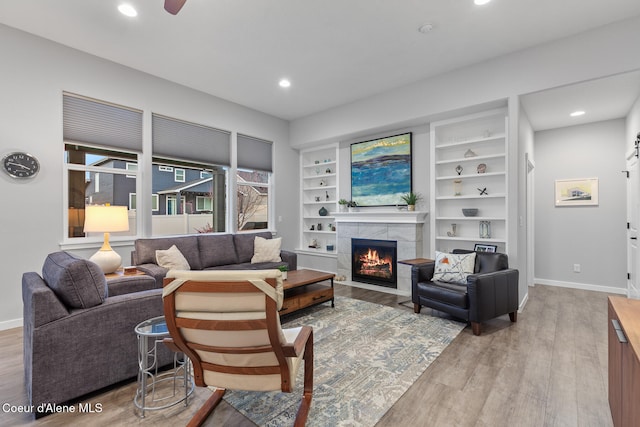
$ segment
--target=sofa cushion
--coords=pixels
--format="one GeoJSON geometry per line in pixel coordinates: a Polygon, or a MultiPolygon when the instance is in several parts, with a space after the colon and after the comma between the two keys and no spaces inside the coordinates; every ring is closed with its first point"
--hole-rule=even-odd
{"type": "Polygon", "coordinates": [[[174,245],[178,248],[193,270],[198,270],[202,269],[198,247],[198,241],[197,236],[187,236],[183,237],[170,237],[164,238],[136,239],[135,246],[138,264],[156,263],[156,250],[165,250],[174,245]]]}
{"type": "Polygon", "coordinates": [[[178,270],[191,270],[190,266],[188,262],[178,248],[174,244],[170,249],[164,250],[156,250],[156,259],[158,265],[169,270],[175,269],[178,270]]]}
{"type": "Polygon", "coordinates": [[[233,235],[229,234],[217,235],[207,234],[197,235],[201,264],[203,269],[218,266],[230,264],[235,264],[238,262],[236,252],[234,246],[234,240],[233,235]]]}
{"type": "Polygon", "coordinates": [[[67,252],[62,251],[49,254],[44,263],[42,271],[43,278],[47,285],[68,308],[88,308],[99,305],[107,298],[107,282],[104,274],[98,265],[88,260],[77,257],[67,252]]]}
{"type": "Polygon", "coordinates": [[[476,253],[460,254],[456,254],[444,253],[436,251],[435,266],[433,278],[434,281],[449,282],[451,283],[466,284],[468,275],[473,274],[474,272],[476,257],[476,253]]]}
{"type": "Polygon", "coordinates": [[[239,233],[233,235],[237,257],[237,263],[246,263],[250,262],[254,254],[254,242],[256,236],[262,237],[266,239],[272,239],[272,233],[267,231],[268,232],[252,233],[239,233]]]}
{"type": "Polygon", "coordinates": [[[441,303],[465,309],[469,308],[468,307],[467,286],[459,284],[445,282],[435,281],[426,283],[422,282],[418,283],[419,295],[425,299],[437,301],[441,303]]]}
{"type": "Polygon", "coordinates": [[[254,242],[254,254],[251,260],[252,264],[268,262],[278,262],[282,261],[280,254],[282,238],[270,239],[266,239],[256,235],[254,242]]]}

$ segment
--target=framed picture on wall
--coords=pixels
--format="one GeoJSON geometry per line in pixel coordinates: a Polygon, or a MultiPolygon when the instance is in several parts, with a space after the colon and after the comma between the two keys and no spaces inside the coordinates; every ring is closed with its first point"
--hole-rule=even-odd
{"type": "Polygon", "coordinates": [[[351,144],[351,198],[360,206],[394,206],[402,203],[401,196],[412,191],[412,155],[411,150],[412,132],[351,144]]]}
{"type": "Polygon", "coordinates": [[[555,206],[597,206],[599,202],[598,187],[598,178],[587,178],[583,179],[567,179],[555,181],[555,206]]]}
{"type": "Polygon", "coordinates": [[[496,253],[497,251],[497,245],[479,244],[475,244],[474,249],[474,251],[479,252],[487,252],[496,253]]]}

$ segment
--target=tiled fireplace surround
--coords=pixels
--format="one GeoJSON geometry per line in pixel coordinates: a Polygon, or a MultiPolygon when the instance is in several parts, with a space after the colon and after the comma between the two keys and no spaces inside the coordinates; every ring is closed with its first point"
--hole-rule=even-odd
{"type": "Polygon", "coordinates": [[[397,290],[380,286],[351,282],[351,239],[356,238],[386,240],[397,240],[397,261],[419,258],[423,256],[423,227],[427,212],[387,211],[382,212],[368,211],[348,213],[334,213],[337,231],[337,275],[347,277],[346,283],[356,286],[404,295],[411,295],[411,266],[398,262],[397,269],[397,290]]]}

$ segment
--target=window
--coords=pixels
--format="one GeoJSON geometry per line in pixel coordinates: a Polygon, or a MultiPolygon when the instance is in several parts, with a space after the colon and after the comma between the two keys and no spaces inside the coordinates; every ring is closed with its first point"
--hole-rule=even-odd
{"type": "Polygon", "coordinates": [[[173,234],[186,234],[204,232],[226,232],[227,206],[227,172],[230,165],[230,133],[222,130],[159,115],[153,114],[152,119],[153,141],[153,192],[160,196],[160,210],[152,215],[152,232],[154,236],[173,234]],[[174,173],[173,180],[169,180],[166,174],[154,172],[172,166],[174,173]]]}
{"type": "MultiPolygon", "coordinates": [[[[126,166],[128,160],[136,160],[137,154],[118,151],[112,151],[74,144],[65,144],[65,167],[67,171],[68,228],[67,237],[71,238],[80,237],[87,237],[83,230],[84,226],[84,213],[86,205],[96,204],[101,205],[108,204],[116,206],[127,206],[131,209],[130,193],[135,194],[137,175],[128,175],[132,171],[127,171],[126,166]]],[[[114,233],[116,235],[136,235],[135,211],[131,211],[130,216],[130,226],[128,232],[114,233]]]]}
{"type": "MultiPolygon", "coordinates": [[[[86,204],[108,204],[122,206],[130,206],[129,193],[136,193],[138,156],[142,149],[142,111],[65,92],[63,96],[63,124],[64,160],[66,192],[65,196],[67,207],[65,214],[67,221],[65,234],[67,238],[91,237],[84,234],[84,213],[86,204]]],[[[128,232],[113,233],[113,235],[136,235],[136,222],[135,211],[130,211],[128,232]]]]}
{"type": "Polygon", "coordinates": [[[244,230],[265,229],[269,228],[269,205],[270,173],[258,171],[238,171],[237,176],[237,230],[244,230]]]}
{"type": "Polygon", "coordinates": [[[238,167],[236,204],[237,210],[237,230],[269,229],[270,195],[272,164],[272,142],[244,135],[238,134],[237,141],[237,162],[238,167]]]}
{"type": "MultiPolygon", "coordinates": [[[[126,165],[126,170],[129,171],[136,171],[138,170],[138,166],[137,163],[133,163],[127,162],[126,165]]],[[[127,175],[127,178],[136,178],[136,175],[127,175]]]]}
{"type": "Polygon", "coordinates": [[[158,169],[162,172],[173,172],[173,167],[160,165],[158,169]]]}
{"type": "Polygon", "coordinates": [[[199,211],[211,211],[212,209],[212,198],[210,197],[198,196],[196,198],[196,210],[199,211]]]}
{"type": "MultiPolygon", "coordinates": [[[[158,211],[159,209],[159,196],[156,194],[152,194],[152,211],[158,211]]],[[[136,194],[132,192],[129,196],[129,209],[134,210],[136,209],[136,194]]]]}

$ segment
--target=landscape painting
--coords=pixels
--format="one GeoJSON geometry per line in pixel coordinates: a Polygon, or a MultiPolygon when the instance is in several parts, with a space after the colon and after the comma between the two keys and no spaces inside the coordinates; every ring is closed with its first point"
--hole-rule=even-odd
{"type": "Polygon", "coordinates": [[[412,133],[403,134],[351,144],[351,198],[360,206],[394,206],[402,203],[401,196],[412,191],[412,164],[411,147],[412,133]]]}
{"type": "Polygon", "coordinates": [[[587,179],[578,179],[556,180],[555,185],[555,206],[581,206],[598,205],[599,201],[598,192],[598,178],[589,178],[587,179]]]}

